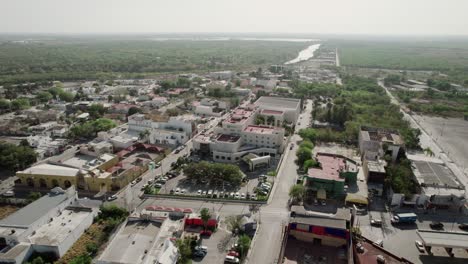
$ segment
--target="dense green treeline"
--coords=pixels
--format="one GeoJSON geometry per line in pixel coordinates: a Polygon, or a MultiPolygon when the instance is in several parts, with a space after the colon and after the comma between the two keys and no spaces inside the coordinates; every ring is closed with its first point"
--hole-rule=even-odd
{"type": "Polygon", "coordinates": [[[339,49],[340,60],[342,65],[347,66],[371,68],[409,70],[422,70],[441,71],[449,76],[450,81],[461,84],[468,85],[468,41],[464,40],[452,41],[387,41],[343,41],[335,43],[339,49]]]}
{"type": "Polygon", "coordinates": [[[313,142],[317,140],[322,141],[355,142],[357,141],[360,125],[387,128],[398,129],[403,137],[408,148],[418,148],[419,144],[419,130],[412,129],[407,121],[403,120],[403,115],[399,112],[399,107],[391,103],[390,99],[382,87],[378,85],[375,79],[353,76],[345,76],[343,79],[344,86],[337,86],[332,93],[319,89],[324,84],[303,84],[294,90],[301,93],[305,90],[309,90],[315,93],[316,98],[321,96],[325,98],[315,100],[312,116],[316,119],[324,122],[328,122],[341,129],[336,130],[328,129],[321,129],[305,130],[300,133],[303,138],[307,138],[313,142]]]}
{"type": "Polygon", "coordinates": [[[71,80],[93,78],[111,74],[135,77],[141,76],[147,73],[206,70],[216,70],[229,68],[252,67],[284,62],[295,57],[299,51],[305,47],[307,43],[260,41],[174,41],[124,40],[119,41],[101,40],[81,42],[77,41],[55,42],[45,42],[22,44],[8,42],[0,43],[0,84],[32,81],[55,80],[71,80]]]}

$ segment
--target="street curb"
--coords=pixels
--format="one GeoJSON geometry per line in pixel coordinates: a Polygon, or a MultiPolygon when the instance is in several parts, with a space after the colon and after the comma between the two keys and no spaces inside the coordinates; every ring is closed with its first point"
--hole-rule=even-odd
{"type": "Polygon", "coordinates": [[[255,232],[253,240],[251,242],[249,250],[247,255],[244,261],[245,264],[249,263],[249,259],[251,254],[253,251],[254,246],[257,239],[257,235],[258,235],[260,228],[261,230],[261,225],[259,221],[257,223],[257,228],[255,232]]]}
{"type": "Polygon", "coordinates": [[[230,203],[251,204],[265,204],[268,202],[264,201],[246,200],[226,199],[218,199],[210,198],[198,197],[190,196],[172,195],[158,194],[152,195],[148,194],[144,194],[142,197],[145,199],[150,198],[160,198],[175,199],[182,200],[203,201],[207,201],[221,203],[230,203]]]}

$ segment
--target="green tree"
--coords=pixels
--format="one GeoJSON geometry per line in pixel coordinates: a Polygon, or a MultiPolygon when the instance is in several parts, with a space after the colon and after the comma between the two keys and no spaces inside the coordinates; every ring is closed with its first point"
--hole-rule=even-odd
{"type": "Polygon", "coordinates": [[[9,101],[5,99],[0,99],[0,111],[3,111],[10,110],[11,106],[11,105],[10,101],[9,101]]]}
{"type": "Polygon", "coordinates": [[[208,220],[212,219],[211,218],[211,215],[208,208],[202,208],[200,212],[200,216],[204,224],[204,225],[205,230],[208,222],[208,220]]]}
{"type": "Polygon", "coordinates": [[[267,119],[267,123],[270,125],[275,125],[275,117],[273,116],[268,116],[267,119]]]}
{"type": "Polygon", "coordinates": [[[185,238],[183,239],[179,239],[176,241],[176,245],[178,249],[179,253],[179,259],[177,262],[177,263],[186,264],[191,262],[192,253],[191,244],[191,240],[189,239],[185,238]]]}
{"type": "Polygon", "coordinates": [[[98,245],[96,243],[92,242],[89,242],[91,243],[86,244],[86,250],[91,256],[95,256],[98,251],[98,245]]]}
{"type": "Polygon", "coordinates": [[[296,152],[297,160],[297,164],[302,167],[302,166],[306,160],[308,160],[312,158],[312,150],[306,147],[300,147],[296,152]]]}
{"type": "Polygon", "coordinates": [[[86,255],[81,255],[79,256],[74,258],[68,263],[71,264],[91,264],[92,262],[92,258],[90,256],[86,255]]]}
{"type": "Polygon", "coordinates": [[[310,168],[317,167],[319,165],[317,161],[313,159],[309,159],[305,161],[304,160],[303,167],[304,171],[306,171],[310,168]]]}
{"type": "Polygon", "coordinates": [[[30,103],[28,99],[24,98],[20,98],[13,100],[11,103],[11,109],[15,111],[18,110],[22,110],[26,109],[30,107],[30,103]]]}
{"type": "Polygon", "coordinates": [[[251,244],[251,238],[247,235],[243,234],[245,235],[240,235],[238,240],[239,250],[240,256],[242,259],[246,257],[251,244]]]}
{"type": "Polygon", "coordinates": [[[305,187],[301,184],[296,184],[292,186],[291,187],[289,191],[289,196],[294,202],[298,202],[302,201],[305,194],[305,187]]]}
{"type": "Polygon", "coordinates": [[[42,194],[39,192],[29,192],[28,196],[27,197],[28,202],[30,203],[42,197],[42,194]]]}
{"type": "Polygon", "coordinates": [[[316,142],[315,141],[317,138],[317,133],[315,129],[309,128],[305,128],[307,129],[301,129],[298,134],[304,139],[307,139],[312,142],[316,142]]]}
{"type": "Polygon", "coordinates": [[[102,117],[107,111],[107,109],[103,106],[105,105],[99,104],[92,104],[87,110],[90,115],[91,118],[93,119],[97,119],[102,117]]]}
{"type": "Polygon", "coordinates": [[[130,116],[137,113],[142,113],[142,110],[140,108],[136,107],[130,107],[128,111],[128,114],[126,115],[130,116]]]}
{"type": "Polygon", "coordinates": [[[44,91],[40,92],[36,95],[36,97],[40,102],[44,103],[49,101],[54,98],[53,97],[53,96],[50,92],[44,91]]]}

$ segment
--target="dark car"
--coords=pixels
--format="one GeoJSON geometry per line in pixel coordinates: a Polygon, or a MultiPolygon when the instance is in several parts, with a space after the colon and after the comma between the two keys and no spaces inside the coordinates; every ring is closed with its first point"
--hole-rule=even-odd
{"type": "Polygon", "coordinates": [[[210,237],[212,235],[212,231],[208,230],[203,230],[200,232],[200,236],[206,237],[210,237]]]}
{"type": "Polygon", "coordinates": [[[432,222],[430,225],[431,228],[434,229],[443,229],[444,225],[440,222],[432,222]]]}
{"type": "Polygon", "coordinates": [[[201,250],[196,250],[198,251],[194,251],[193,254],[194,257],[201,258],[205,257],[205,256],[207,253],[201,250]]]}
{"type": "Polygon", "coordinates": [[[468,224],[460,224],[459,227],[461,230],[468,231],[468,224]]]}

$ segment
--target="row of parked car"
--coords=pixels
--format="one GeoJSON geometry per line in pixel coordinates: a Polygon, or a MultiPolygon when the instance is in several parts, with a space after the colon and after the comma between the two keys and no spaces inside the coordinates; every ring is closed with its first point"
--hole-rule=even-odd
{"type": "Polygon", "coordinates": [[[266,181],[264,182],[259,182],[258,186],[255,188],[255,192],[258,194],[263,195],[269,195],[267,194],[271,191],[272,185],[270,182],[266,182],[266,181]]]}

